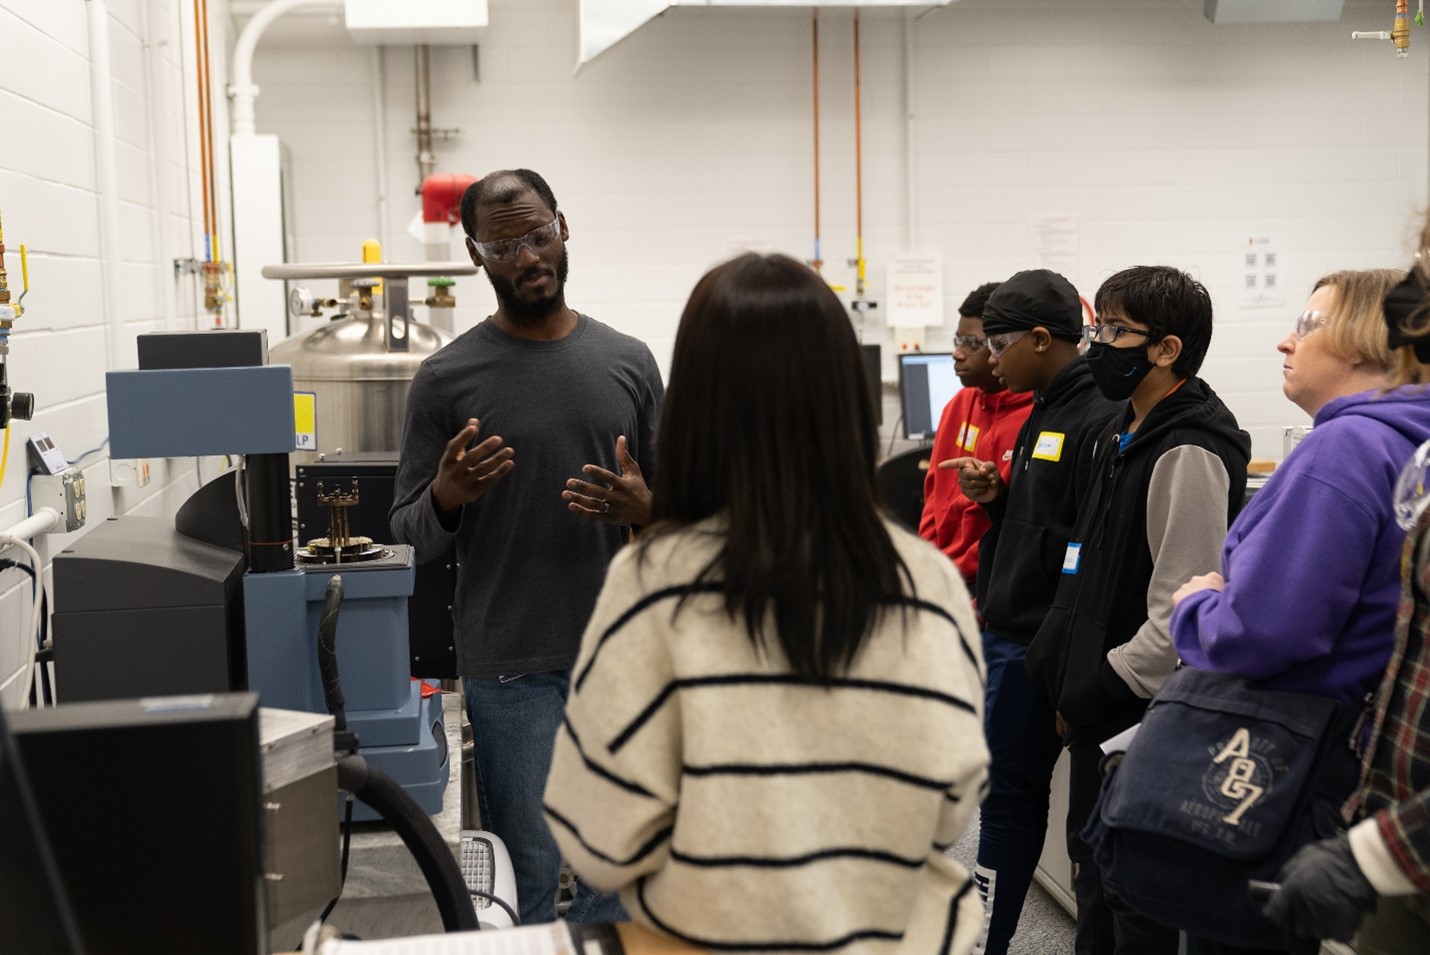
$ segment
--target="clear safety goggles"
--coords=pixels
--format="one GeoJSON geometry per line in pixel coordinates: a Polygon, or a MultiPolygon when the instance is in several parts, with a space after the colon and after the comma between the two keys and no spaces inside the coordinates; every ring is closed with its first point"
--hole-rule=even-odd
{"type": "Polygon", "coordinates": [[[1419,446],[1400,473],[1394,493],[1394,511],[1398,525],[1408,533],[1414,528],[1430,503],[1430,440],[1419,446]]]}
{"type": "Polygon", "coordinates": [[[476,250],[483,259],[501,263],[514,262],[520,253],[522,244],[538,254],[550,245],[559,237],[560,231],[559,217],[546,225],[517,238],[496,240],[490,242],[472,241],[476,250]]]}

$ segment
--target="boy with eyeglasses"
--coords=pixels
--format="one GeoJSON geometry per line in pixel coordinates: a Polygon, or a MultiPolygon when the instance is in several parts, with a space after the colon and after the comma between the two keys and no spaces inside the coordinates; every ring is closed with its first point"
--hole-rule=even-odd
{"type": "Polygon", "coordinates": [[[1008,391],[992,371],[983,328],[983,311],[988,298],[1000,283],[992,282],[980,285],[961,303],[953,353],[955,371],[963,386],[946,404],[936,431],[924,485],[924,503],[919,528],[920,536],[937,546],[957,567],[972,593],[976,581],[979,542],[991,524],[983,508],[961,492],[957,470],[938,468],[937,463],[965,455],[994,461],[1005,483],[1010,474],[1015,438],[1031,410],[1033,394],[1008,391]]]}
{"type": "Polygon", "coordinates": [[[983,639],[987,669],[985,732],[991,755],[990,788],[980,809],[980,839],[975,877],[985,901],[988,921],[978,951],[998,955],[1007,952],[1044,841],[1053,768],[1061,748],[1051,704],[1026,673],[1023,660],[1057,589],[1063,551],[1074,524],[1078,501],[1091,480],[1090,443],[1120,406],[1099,395],[1086,361],[1078,356],[1083,310],[1077,292],[1064,277],[1044,269],[1016,273],[991,294],[982,312],[992,371],[1011,393],[1033,395],[1030,413],[1016,437],[1010,471],[1002,471],[999,462],[964,456],[941,462],[938,467],[957,471],[963,493],[983,507],[992,524],[981,542],[976,593],[985,623],[983,639]]]}
{"type": "Polygon", "coordinates": [[[1196,375],[1212,339],[1212,305],[1205,287],[1185,273],[1167,266],[1140,266],[1117,273],[1104,282],[1096,295],[1097,324],[1086,328],[1088,368],[1103,396],[1127,404],[1096,438],[1093,481],[1079,505],[1077,523],[1065,550],[1058,592],[1027,654],[1027,668],[1057,713],[1059,729],[1070,752],[1070,793],[1067,830],[1078,904],[1077,953],[1176,954],[1178,934],[1123,909],[1105,894],[1090,851],[1079,835],[1096,801],[1100,785],[1101,743],[1140,720],[1149,700],[1178,663],[1169,629],[1174,591],[1190,576],[1218,567],[1226,529],[1244,499],[1251,440],[1216,394],[1196,375]]]}

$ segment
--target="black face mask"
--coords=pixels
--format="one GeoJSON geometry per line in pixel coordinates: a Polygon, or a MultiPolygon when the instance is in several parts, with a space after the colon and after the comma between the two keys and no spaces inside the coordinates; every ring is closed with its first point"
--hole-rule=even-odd
{"type": "Polygon", "coordinates": [[[1403,331],[1410,316],[1425,307],[1425,291],[1413,273],[1390,290],[1383,302],[1383,316],[1387,326],[1388,336],[1387,342],[1390,349],[1394,350],[1407,344],[1413,344],[1416,357],[1421,363],[1430,363],[1430,336],[1409,337],[1403,331]]]}
{"type": "Polygon", "coordinates": [[[1110,400],[1119,401],[1128,399],[1155,366],[1147,357],[1145,346],[1124,348],[1093,341],[1088,348],[1086,359],[1095,384],[1104,396],[1110,400]]]}

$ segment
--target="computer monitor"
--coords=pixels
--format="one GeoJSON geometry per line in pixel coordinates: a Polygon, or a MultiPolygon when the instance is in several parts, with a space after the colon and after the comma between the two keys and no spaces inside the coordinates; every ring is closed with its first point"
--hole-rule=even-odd
{"type": "MultiPolygon", "coordinates": [[[[60,880],[73,910],[83,944],[92,952],[202,952],[206,955],[258,955],[269,950],[264,885],[261,773],[256,694],[244,693],[73,703],[6,714],[20,764],[24,766],[40,827],[47,836],[60,880]]],[[[13,950],[0,935],[0,952],[13,950]]],[[[9,907],[12,896],[5,896],[0,909],[9,907]]],[[[18,946],[13,951],[49,951],[18,946]]]]}
{"type": "Polygon", "coordinates": [[[899,354],[899,379],[905,437],[911,440],[928,440],[933,438],[943,410],[947,403],[962,386],[954,370],[954,360],[952,353],[912,352],[899,354]]]}
{"type": "Polygon", "coordinates": [[[72,905],[62,882],[52,846],[37,809],[35,795],[4,712],[0,708],[0,900],[0,939],[5,947],[21,952],[78,953],[84,951],[72,905]]]}
{"type": "Polygon", "coordinates": [[[864,359],[865,375],[875,415],[875,422],[878,426],[883,424],[883,398],[881,372],[882,358],[882,350],[880,344],[863,344],[861,347],[864,359]]]}

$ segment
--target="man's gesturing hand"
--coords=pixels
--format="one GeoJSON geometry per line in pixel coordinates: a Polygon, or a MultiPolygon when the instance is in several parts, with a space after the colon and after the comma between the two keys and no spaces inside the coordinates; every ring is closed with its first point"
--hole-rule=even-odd
{"type": "Polygon", "coordinates": [[[562,496],[571,511],[582,516],[610,524],[645,526],[651,521],[651,496],[638,463],[629,453],[626,439],[624,435],[617,437],[616,456],[621,471],[619,475],[595,465],[585,465],[582,470],[594,483],[573,479],[568,480],[562,496]]]}
{"type": "Polygon", "coordinates": [[[476,501],[490,488],[514,468],[514,451],[504,446],[501,438],[494,435],[469,448],[479,433],[479,420],[472,417],[460,432],[447,442],[432,487],[433,500],[438,513],[445,518],[454,517],[462,506],[476,501]]]}

